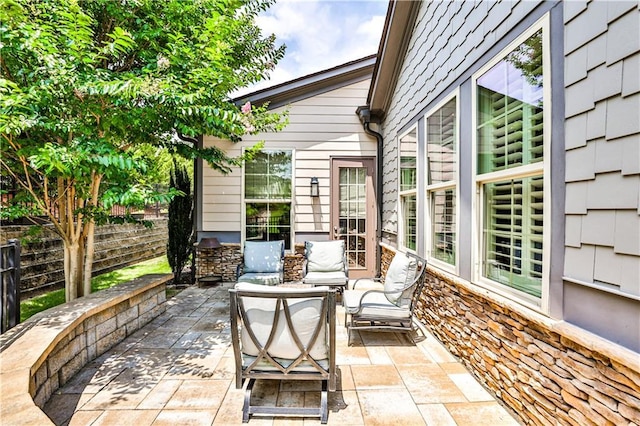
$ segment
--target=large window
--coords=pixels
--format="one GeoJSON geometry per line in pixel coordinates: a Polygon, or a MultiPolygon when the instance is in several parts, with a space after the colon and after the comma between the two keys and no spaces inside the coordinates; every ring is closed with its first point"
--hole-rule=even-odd
{"type": "Polygon", "coordinates": [[[548,114],[548,104],[545,99],[545,87],[548,79],[545,74],[546,33],[538,26],[519,39],[507,53],[491,63],[476,79],[476,97],[477,101],[476,120],[476,182],[479,192],[482,238],[480,246],[480,277],[505,286],[535,300],[541,298],[543,285],[544,212],[545,174],[544,162],[546,141],[545,132],[545,118],[548,114]]]}
{"type": "Polygon", "coordinates": [[[416,251],[416,238],[417,234],[416,229],[416,196],[417,180],[416,163],[417,141],[417,130],[415,127],[399,138],[400,163],[399,165],[400,225],[401,245],[409,250],[416,251]]]}
{"type": "Polygon", "coordinates": [[[252,161],[245,163],[244,176],[245,224],[245,240],[259,240],[264,241],[285,240],[285,248],[290,249],[291,243],[291,210],[292,188],[292,151],[278,150],[264,150],[256,155],[252,161]]]}
{"type": "Polygon", "coordinates": [[[426,119],[427,136],[427,166],[426,170],[427,194],[430,216],[429,254],[432,259],[451,265],[456,265],[456,208],[457,156],[457,101],[454,97],[428,115],[426,119]]]}

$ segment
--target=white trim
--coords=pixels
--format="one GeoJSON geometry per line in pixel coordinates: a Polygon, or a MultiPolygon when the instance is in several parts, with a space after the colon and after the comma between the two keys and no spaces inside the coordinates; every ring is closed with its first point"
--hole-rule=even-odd
{"type": "Polygon", "coordinates": [[[456,87],[451,93],[427,111],[424,115],[424,122],[423,127],[425,148],[423,162],[424,166],[422,172],[425,176],[425,188],[423,192],[425,199],[424,229],[425,247],[425,257],[429,263],[441,269],[459,275],[460,246],[459,242],[460,230],[460,129],[460,88],[456,87]],[[426,178],[429,164],[427,160],[428,156],[428,118],[448,103],[455,99],[456,105],[455,130],[454,142],[456,149],[455,157],[456,163],[456,170],[454,180],[429,185],[426,178]],[[455,188],[455,201],[456,205],[455,212],[455,261],[453,265],[432,257],[431,249],[432,245],[431,196],[430,198],[429,193],[452,188],[455,188]]]}
{"type": "Polygon", "coordinates": [[[472,115],[471,119],[472,179],[476,194],[472,198],[472,270],[471,279],[473,283],[545,314],[549,314],[550,306],[549,300],[551,225],[551,182],[550,178],[551,114],[552,107],[551,100],[550,18],[548,13],[526,30],[471,76],[472,115]],[[526,40],[542,29],[543,79],[543,119],[544,123],[543,136],[544,140],[542,161],[506,170],[501,170],[478,175],[478,144],[477,128],[478,124],[477,105],[477,80],[526,40]],[[482,271],[484,210],[483,205],[485,184],[506,180],[523,178],[532,176],[542,176],[544,205],[543,218],[543,239],[541,296],[538,298],[484,277],[482,271]]]}

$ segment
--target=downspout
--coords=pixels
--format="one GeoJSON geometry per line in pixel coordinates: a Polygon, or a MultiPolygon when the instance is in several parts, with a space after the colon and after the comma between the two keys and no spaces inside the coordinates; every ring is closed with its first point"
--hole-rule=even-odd
{"type": "Polygon", "coordinates": [[[381,254],[380,243],[382,240],[382,224],[383,202],[382,203],[383,190],[382,185],[383,181],[382,177],[383,161],[383,135],[375,131],[370,128],[371,120],[371,114],[368,106],[360,106],[356,111],[363,125],[365,133],[375,137],[377,142],[377,154],[376,177],[376,194],[378,211],[377,214],[376,239],[378,244],[376,246],[376,275],[378,278],[381,274],[381,254]]]}

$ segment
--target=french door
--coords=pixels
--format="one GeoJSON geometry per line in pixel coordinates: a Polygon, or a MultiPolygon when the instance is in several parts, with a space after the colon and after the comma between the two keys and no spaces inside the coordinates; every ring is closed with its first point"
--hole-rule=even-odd
{"type": "Polygon", "coordinates": [[[376,235],[377,213],[374,184],[375,180],[375,158],[331,158],[331,221],[332,239],[344,239],[349,265],[349,278],[372,277],[376,271],[376,235]]]}

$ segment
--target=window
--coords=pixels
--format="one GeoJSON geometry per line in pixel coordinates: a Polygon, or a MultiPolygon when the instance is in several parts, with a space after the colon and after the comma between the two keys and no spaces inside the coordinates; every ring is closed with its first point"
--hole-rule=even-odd
{"type": "Polygon", "coordinates": [[[457,101],[455,96],[426,117],[427,136],[427,166],[426,170],[427,194],[430,216],[429,238],[430,244],[428,251],[431,259],[450,265],[456,265],[456,216],[457,148],[457,101]]]}
{"type": "Polygon", "coordinates": [[[292,151],[278,150],[264,150],[257,154],[252,161],[245,163],[244,174],[245,224],[245,239],[262,241],[285,240],[285,248],[290,249],[291,243],[291,211],[292,189],[292,151]]]}
{"type": "Polygon", "coordinates": [[[499,284],[539,305],[545,276],[543,257],[545,227],[544,206],[546,177],[544,164],[545,146],[549,143],[545,128],[545,117],[550,115],[545,93],[548,79],[544,69],[548,67],[546,31],[539,25],[526,34],[479,75],[476,80],[476,182],[479,192],[481,238],[479,252],[479,279],[499,284]]]}
{"type": "Polygon", "coordinates": [[[407,133],[400,137],[399,142],[400,159],[399,172],[400,215],[401,241],[402,246],[412,251],[416,251],[416,238],[417,234],[416,229],[416,194],[417,182],[416,163],[417,141],[417,129],[414,127],[407,133]]]}

